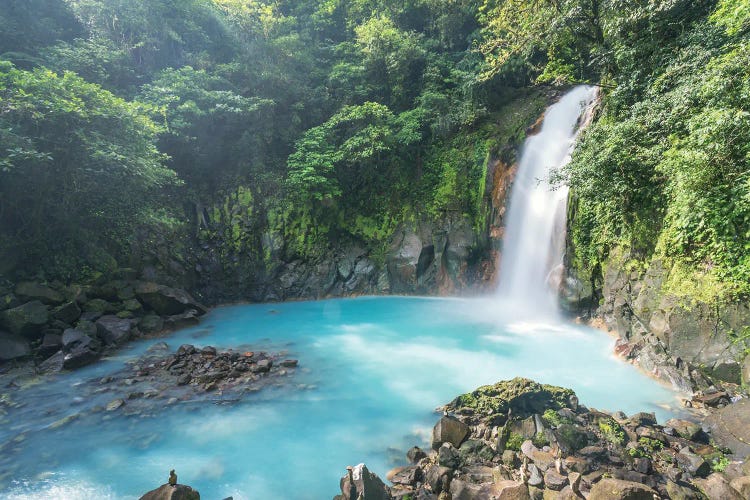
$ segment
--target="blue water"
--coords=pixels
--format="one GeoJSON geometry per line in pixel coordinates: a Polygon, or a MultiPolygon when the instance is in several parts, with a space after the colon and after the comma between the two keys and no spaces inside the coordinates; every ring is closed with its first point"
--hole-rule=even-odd
{"type": "Polygon", "coordinates": [[[436,417],[434,408],[477,386],[519,376],[573,388],[585,405],[602,409],[656,412],[660,422],[669,417],[677,403],[675,394],[611,355],[613,339],[602,332],[557,321],[513,319],[512,311],[503,311],[497,300],[401,298],[390,297],[222,307],[211,312],[199,326],[180,331],[165,339],[173,351],[182,343],[235,348],[249,344],[254,350],[288,351],[287,357],[300,359],[300,366],[286,384],[259,392],[232,406],[204,403],[163,405],[149,417],[112,412],[90,412],[92,407],[114,399],[114,394],[89,395],[83,382],[121,369],[124,363],[143,352],[157,340],[136,343],[109,360],[13,395],[27,406],[11,410],[0,421],[0,442],[12,441],[1,451],[19,469],[0,471],[3,498],[107,499],[134,498],[166,481],[169,469],[176,468],[180,482],[198,488],[203,498],[268,499],[330,499],[346,466],[363,462],[380,475],[404,461],[404,452],[414,444],[426,446],[436,417]],[[76,412],[82,416],[57,429],[49,429],[51,423],[76,412]]]}

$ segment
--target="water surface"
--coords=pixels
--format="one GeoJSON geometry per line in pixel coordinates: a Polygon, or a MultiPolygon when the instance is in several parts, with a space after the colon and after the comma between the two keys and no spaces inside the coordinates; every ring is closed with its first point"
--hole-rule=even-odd
{"type": "Polygon", "coordinates": [[[601,332],[537,316],[530,320],[520,319],[496,300],[385,297],[222,307],[211,312],[200,326],[180,331],[165,339],[173,351],[182,343],[235,348],[249,343],[254,350],[286,351],[301,362],[291,385],[251,395],[237,405],[181,403],[160,408],[153,417],[122,416],[120,411],[89,413],[90,407],[110,401],[114,395],[85,396],[82,381],[121,369],[124,363],[157,341],[140,341],[106,362],[58,378],[17,395],[28,405],[9,412],[0,427],[0,441],[22,440],[8,444],[2,453],[19,466],[0,493],[5,498],[41,498],[72,499],[135,498],[166,481],[169,469],[176,468],[180,481],[199,489],[203,498],[266,499],[329,499],[337,493],[338,480],[347,465],[364,462],[382,477],[389,468],[403,463],[405,451],[414,444],[428,446],[430,430],[437,418],[432,409],[477,386],[519,376],[573,388],[587,406],[628,412],[655,411],[661,422],[671,414],[663,405],[676,405],[675,394],[611,355],[613,339],[601,332]],[[61,428],[49,429],[51,423],[76,412],[83,415],[61,428]]]}

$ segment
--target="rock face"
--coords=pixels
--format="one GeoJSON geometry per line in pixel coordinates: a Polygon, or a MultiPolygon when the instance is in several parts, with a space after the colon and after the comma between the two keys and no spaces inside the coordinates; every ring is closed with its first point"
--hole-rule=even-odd
{"type": "MultiPolygon", "coordinates": [[[[744,352],[740,342],[733,341],[730,334],[741,331],[750,321],[750,304],[744,302],[718,303],[691,302],[664,291],[663,286],[672,271],[660,260],[653,260],[644,271],[631,271],[627,263],[631,257],[618,249],[613,249],[599,276],[578,276],[576,269],[568,268],[568,280],[572,283],[589,283],[583,295],[591,295],[590,304],[602,302],[598,309],[574,303],[571,308],[575,313],[601,317],[609,330],[617,332],[621,339],[617,349],[626,357],[636,361],[646,370],[684,392],[702,389],[700,375],[736,384],[750,381],[742,379],[744,352]],[[694,376],[693,370],[699,371],[699,376],[694,376]]],[[[562,297],[572,294],[572,290],[566,290],[562,297]]],[[[750,370],[744,372],[750,377],[750,370]]]]}
{"type": "Polygon", "coordinates": [[[173,486],[168,484],[165,484],[160,487],[147,493],[140,497],[140,500],[200,500],[200,496],[199,492],[186,485],[177,484],[173,486]]]}
{"type": "MultiPolygon", "coordinates": [[[[670,420],[671,427],[659,425],[652,413],[638,413],[628,416],[621,412],[609,413],[586,409],[569,389],[542,385],[526,379],[515,379],[487,386],[461,396],[445,407],[458,413],[455,417],[444,416],[436,423],[434,434],[447,436],[440,445],[408,467],[397,468],[387,476],[394,485],[389,488],[378,486],[378,493],[385,491],[393,498],[472,500],[501,499],[532,499],[651,500],[660,498],[687,499],[739,499],[750,487],[750,477],[734,471],[731,482],[721,474],[711,472],[711,464],[722,458],[724,451],[706,443],[710,442],[688,421],[670,420]],[[588,446],[561,446],[560,437],[572,430],[585,437],[588,446]],[[458,449],[446,439],[455,429],[461,430],[456,435],[463,441],[458,449]],[[534,433],[534,441],[521,437],[524,430],[534,433]],[[510,432],[501,451],[499,436],[510,432]],[[463,422],[467,427],[456,426],[455,420],[463,422]]],[[[342,480],[343,498],[356,498],[358,491],[345,492],[350,484],[342,480]]],[[[410,450],[411,461],[418,455],[410,450]]]]}

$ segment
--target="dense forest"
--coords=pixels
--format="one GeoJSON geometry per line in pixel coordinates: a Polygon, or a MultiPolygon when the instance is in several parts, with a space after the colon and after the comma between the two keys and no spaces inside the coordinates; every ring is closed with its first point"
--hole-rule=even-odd
{"type": "Polygon", "coordinates": [[[506,145],[519,145],[527,128],[547,103],[552,90],[584,82],[601,86],[603,99],[595,122],[584,134],[572,163],[556,176],[573,187],[575,219],[571,228],[576,266],[594,274],[612,250],[626,248],[637,266],[659,255],[679,266],[671,287],[700,286],[695,293],[743,296],[750,292],[750,8],[746,0],[405,0],[2,0],[0,24],[0,275],[9,279],[84,280],[128,266],[140,247],[158,246],[186,266],[189,253],[216,247],[226,266],[269,264],[273,251],[305,259],[323,255],[335,240],[361,241],[377,258],[397,226],[413,220],[460,214],[480,233],[487,225],[486,181],[489,158],[513,158],[506,145]]]}

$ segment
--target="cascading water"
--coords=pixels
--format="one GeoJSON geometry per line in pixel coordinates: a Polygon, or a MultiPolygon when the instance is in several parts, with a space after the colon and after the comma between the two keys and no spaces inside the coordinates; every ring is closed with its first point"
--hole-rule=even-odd
{"type": "Polygon", "coordinates": [[[557,313],[557,303],[554,291],[560,280],[565,236],[566,205],[568,193],[567,186],[560,186],[554,189],[550,186],[549,176],[552,171],[565,165],[569,160],[577,135],[579,121],[586,110],[590,108],[598,90],[594,87],[580,86],[569,92],[558,102],[548,108],[539,133],[528,138],[524,145],[511,195],[502,252],[498,293],[506,300],[512,302],[516,310],[532,310],[535,315],[544,314],[548,315],[557,313]]]}

